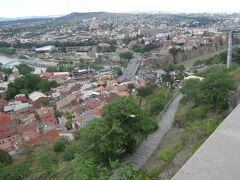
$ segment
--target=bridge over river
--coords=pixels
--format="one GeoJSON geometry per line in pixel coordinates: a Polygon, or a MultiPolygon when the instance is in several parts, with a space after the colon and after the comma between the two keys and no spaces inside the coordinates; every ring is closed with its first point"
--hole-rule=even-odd
{"type": "Polygon", "coordinates": [[[3,65],[4,68],[12,68],[14,66],[21,64],[27,64],[32,66],[36,66],[38,64],[36,60],[14,60],[9,62],[8,62],[4,64],[3,65]]]}

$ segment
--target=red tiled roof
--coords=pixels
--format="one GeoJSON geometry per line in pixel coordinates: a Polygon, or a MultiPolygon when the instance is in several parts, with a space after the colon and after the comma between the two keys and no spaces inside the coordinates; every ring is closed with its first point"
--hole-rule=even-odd
{"type": "Polygon", "coordinates": [[[0,133],[6,131],[8,130],[4,127],[0,126],[0,133]]]}
{"type": "Polygon", "coordinates": [[[129,96],[129,95],[128,91],[121,91],[116,94],[119,96],[129,96]]]}
{"type": "Polygon", "coordinates": [[[46,112],[48,113],[42,115],[41,118],[43,121],[45,123],[49,125],[56,125],[57,123],[55,118],[54,113],[50,112],[46,112]]]}
{"type": "Polygon", "coordinates": [[[104,101],[108,103],[113,101],[117,96],[115,93],[111,93],[111,94],[104,95],[100,97],[99,98],[102,103],[104,101]]]}
{"type": "Polygon", "coordinates": [[[40,77],[47,78],[47,79],[51,77],[52,75],[53,77],[53,73],[48,72],[44,72],[40,74],[40,77]]]}
{"type": "Polygon", "coordinates": [[[22,130],[22,135],[24,138],[25,139],[33,139],[39,136],[39,133],[36,128],[33,128],[29,127],[22,130]]]}
{"type": "Polygon", "coordinates": [[[92,109],[93,109],[99,106],[100,106],[101,102],[100,104],[100,101],[96,100],[94,101],[88,103],[88,104],[91,110],[92,109]]]}
{"type": "MultiPolygon", "coordinates": [[[[49,131],[45,133],[44,132],[43,139],[45,141],[52,141],[57,139],[61,136],[59,134],[56,130],[52,130],[50,131],[49,131]]],[[[34,145],[42,143],[41,142],[41,137],[39,134],[39,136],[28,141],[27,143],[30,144],[34,145]]]]}
{"type": "Polygon", "coordinates": [[[7,125],[12,123],[12,121],[10,115],[0,112],[0,126],[3,125],[7,125]]]}
{"type": "Polygon", "coordinates": [[[11,142],[7,142],[7,143],[0,144],[0,149],[7,151],[11,150],[12,148],[13,150],[13,144],[11,142]]]}
{"type": "Polygon", "coordinates": [[[14,130],[10,131],[5,131],[0,133],[0,139],[4,139],[8,138],[12,136],[18,135],[18,132],[14,130]]]}
{"type": "Polygon", "coordinates": [[[95,88],[94,87],[93,91],[100,92],[104,91],[106,89],[102,86],[100,86],[95,88]]]}
{"type": "Polygon", "coordinates": [[[94,110],[90,112],[90,114],[96,116],[101,117],[101,116],[103,112],[102,108],[95,108],[94,110]]]}
{"type": "Polygon", "coordinates": [[[25,97],[17,97],[16,96],[15,101],[27,102],[27,98],[25,97]]]}

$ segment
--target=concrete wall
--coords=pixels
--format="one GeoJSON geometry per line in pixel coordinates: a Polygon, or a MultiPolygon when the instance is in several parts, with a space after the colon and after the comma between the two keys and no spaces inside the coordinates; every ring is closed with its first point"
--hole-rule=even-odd
{"type": "Polygon", "coordinates": [[[171,180],[239,180],[240,178],[240,104],[232,112],[222,123],[215,131],[201,146],[189,160],[185,164],[177,173],[171,180]]]}

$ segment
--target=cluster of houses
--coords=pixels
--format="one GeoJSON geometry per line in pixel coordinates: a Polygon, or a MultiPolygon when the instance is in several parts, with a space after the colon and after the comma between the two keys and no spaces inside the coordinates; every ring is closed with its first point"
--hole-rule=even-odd
{"type": "MultiPolygon", "coordinates": [[[[40,77],[50,80],[57,80],[61,85],[45,93],[35,91],[27,96],[24,94],[17,94],[12,100],[8,101],[0,98],[0,148],[12,153],[16,152],[20,148],[22,144],[34,145],[38,145],[42,143],[56,140],[60,138],[64,138],[69,140],[73,140],[75,131],[85,126],[90,122],[102,116],[104,105],[113,101],[116,97],[127,96],[129,95],[127,85],[130,81],[125,81],[121,83],[114,79],[109,71],[103,71],[96,75],[96,82],[93,82],[89,79],[73,79],[69,73],[44,73],[39,74],[40,77]],[[70,120],[65,117],[65,113],[71,113],[72,117],[71,122],[72,129],[66,129],[66,123],[70,120]]],[[[146,83],[142,78],[136,78],[135,84],[141,86],[146,83]]]]}

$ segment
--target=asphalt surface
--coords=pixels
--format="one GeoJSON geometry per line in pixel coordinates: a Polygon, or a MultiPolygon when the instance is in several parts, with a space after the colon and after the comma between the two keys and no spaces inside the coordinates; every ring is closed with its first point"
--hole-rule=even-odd
{"type": "Polygon", "coordinates": [[[118,80],[122,81],[122,80],[126,79],[133,80],[135,79],[135,76],[139,67],[140,63],[140,58],[138,57],[136,57],[131,60],[129,62],[128,66],[122,76],[121,77],[120,76],[118,80]]]}

